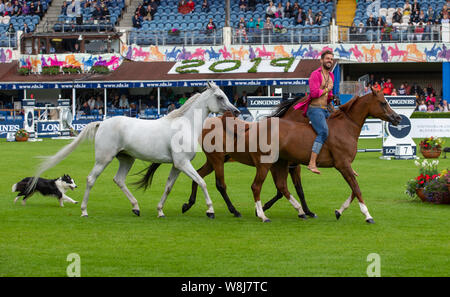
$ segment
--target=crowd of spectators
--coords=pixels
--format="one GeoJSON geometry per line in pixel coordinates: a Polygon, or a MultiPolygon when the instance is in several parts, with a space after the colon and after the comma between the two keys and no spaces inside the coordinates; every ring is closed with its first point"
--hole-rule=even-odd
{"type": "Polygon", "coordinates": [[[375,17],[371,14],[365,22],[354,21],[349,31],[350,41],[385,41],[398,40],[419,41],[434,40],[438,39],[439,27],[442,24],[449,23],[450,17],[450,1],[443,5],[442,9],[434,11],[432,6],[422,7],[416,0],[411,4],[406,0],[403,8],[398,7],[392,16],[381,16],[375,17]]]}
{"type": "Polygon", "coordinates": [[[160,4],[160,0],[144,0],[143,4],[139,4],[135,11],[135,13],[132,19],[132,23],[134,28],[141,28],[142,26],[142,22],[145,21],[149,21],[153,20],[154,14],[157,12],[159,4],[160,4]]]}
{"type": "Polygon", "coordinates": [[[429,112],[449,112],[449,103],[442,98],[442,88],[439,97],[437,93],[430,82],[425,88],[423,88],[415,82],[411,85],[406,81],[400,84],[399,88],[396,89],[390,78],[381,77],[380,79],[375,79],[375,75],[371,74],[366,89],[367,93],[372,87],[375,89],[383,92],[385,96],[400,96],[411,95],[416,97],[416,111],[429,112]]]}
{"type": "Polygon", "coordinates": [[[44,14],[44,10],[43,6],[40,1],[35,1],[31,2],[22,0],[23,1],[15,0],[0,0],[0,16],[24,16],[31,15],[29,16],[38,15],[41,19],[44,14]]]}

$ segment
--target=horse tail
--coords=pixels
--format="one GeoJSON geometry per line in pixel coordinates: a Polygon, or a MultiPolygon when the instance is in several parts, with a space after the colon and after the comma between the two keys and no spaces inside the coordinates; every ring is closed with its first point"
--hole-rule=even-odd
{"type": "Polygon", "coordinates": [[[132,183],[132,185],[136,185],[138,189],[143,188],[145,192],[150,185],[151,187],[153,176],[156,171],[161,164],[162,163],[153,163],[148,166],[148,167],[141,171],[136,174],[140,174],[146,171],[145,175],[139,180],[136,182],[132,183]]]}
{"type": "Polygon", "coordinates": [[[74,151],[79,144],[86,140],[93,140],[97,131],[99,126],[100,126],[101,122],[93,122],[88,124],[76,138],[69,144],[64,147],[53,156],[46,156],[42,157],[44,160],[39,167],[35,175],[32,179],[27,186],[27,193],[34,189],[38,179],[45,171],[55,166],[60,162],[65,159],[68,155],[74,151]]]}

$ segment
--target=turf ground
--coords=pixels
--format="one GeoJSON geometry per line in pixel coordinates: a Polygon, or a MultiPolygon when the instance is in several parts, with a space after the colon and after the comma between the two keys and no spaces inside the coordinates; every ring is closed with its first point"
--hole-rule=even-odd
{"type": "MultiPolygon", "coordinates": [[[[13,202],[12,184],[33,173],[39,161],[35,156],[55,154],[68,140],[48,140],[32,143],[7,143],[3,138],[0,142],[2,158],[0,188],[0,276],[66,276],[67,254],[78,253],[81,259],[81,276],[366,276],[368,253],[380,254],[382,276],[450,276],[450,207],[446,205],[433,205],[410,199],[404,193],[406,181],[418,174],[413,161],[379,160],[379,153],[359,153],[353,164],[365,200],[376,224],[366,225],[357,203],[353,203],[337,222],[334,213],[349,195],[349,188],[335,169],[323,169],[321,177],[303,170],[303,186],[310,209],[318,215],[317,219],[300,220],[289,202],[282,200],[265,213],[273,222],[263,224],[254,214],[254,205],[250,187],[255,172],[253,168],[236,163],[227,164],[225,170],[229,195],[243,217],[237,219],[230,214],[216,189],[213,174],[205,179],[216,211],[216,220],[207,219],[203,194],[199,191],[197,203],[189,212],[181,215],[181,206],[189,197],[191,183],[185,175],[181,175],[168,199],[164,211],[167,218],[158,220],[156,209],[171,165],[162,165],[156,173],[151,189],[144,193],[130,187],[140,204],[141,217],[132,214],[129,202],[112,180],[118,165],[116,159],[101,175],[91,193],[88,209],[90,218],[80,218],[80,206],[67,203],[61,209],[56,199],[37,195],[30,198],[26,206],[13,202]]],[[[85,143],[59,165],[45,173],[43,177],[54,178],[68,172],[80,187],[67,195],[81,202],[87,176],[93,165],[93,144],[85,143]]],[[[269,176],[261,193],[265,203],[276,191],[269,176]]],[[[381,140],[360,140],[360,148],[381,148],[381,140]]],[[[199,152],[193,162],[195,168],[199,168],[206,158],[199,152]]],[[[137,160],[130,174],[136,173],[147,164],[137,160]]],[[[450,159],[440,159],[439,169],[450,168],[450,159]]],[[[137,176],[129,176],[127,183],[137,180],[137,176]]]]}

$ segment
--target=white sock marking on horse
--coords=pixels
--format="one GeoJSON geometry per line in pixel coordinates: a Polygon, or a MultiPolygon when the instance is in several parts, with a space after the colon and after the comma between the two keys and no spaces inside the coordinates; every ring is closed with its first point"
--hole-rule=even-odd
{"type": "Polygon", "coordinates": [[[337,211],[341,214],[347,209],[352,201],[352,198],[351,193],[347,200],[343,203],[341,207],[341,208],[337,211]]]}
{"type": "Polygon", "coordinates": [[[265,216],[261,203],[260,199],[259,201],[256,202],[255,205],[258,217],[262,219],[263,222],[269,219],[265,216]]]}
{"type": "Polygon", "coordinates": [[[367,206],[363,203],[359,202],[360,209],[363,214],[365,215],[366,219],[366,220],[373,219],[369,213],[367,206]]]}
{"type": "Polygon", "coordinates": [[[292,205],[298,212],[299,215],[303,215],[305,214],[300,203],[291,195],[289,201],[292,205]]]}

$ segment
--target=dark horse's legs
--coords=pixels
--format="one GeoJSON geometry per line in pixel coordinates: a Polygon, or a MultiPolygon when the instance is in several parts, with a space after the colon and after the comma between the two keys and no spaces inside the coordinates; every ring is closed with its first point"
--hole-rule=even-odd
{"type": "MultiPolygon", "coordinates": [[[[300,165],[298,165],[294,167],[289,166],[289,173],[296,190],[298,196],[299,196],[302,207],[306,215],[313,218],[318,217],[314,213],[310,211],[307,205],[304,194],[301,182],[300,169],[300,165]]],[[[265,211],[272,207],[273,204],[284,196],[283,195],[280,191],[277,191],[277,193],[275,197],[274,197],[264,205],[263,210],[265,211]]]]}
{"type": "MultiPolygon", "coordinates": [[[[241,217],[241,215],[235,208],[226,192],[226,186],[224,178],[224,163],[228,161],[230,157],[226,156],[224,157],[220,156],[220,161],[218,157],[213,160],[207,160],[206,163],[197,171],[202,178],[208,175],[213,171],[215,171],[216,177],[216,187],[222,196],[230,212],[236,217],[241,217]]],[[[190,209],[195,203],[198,185],[193,181],[191,195],[189,199],[189,202],[184,204],[182,208],[183,213],[190,209]]]]}

